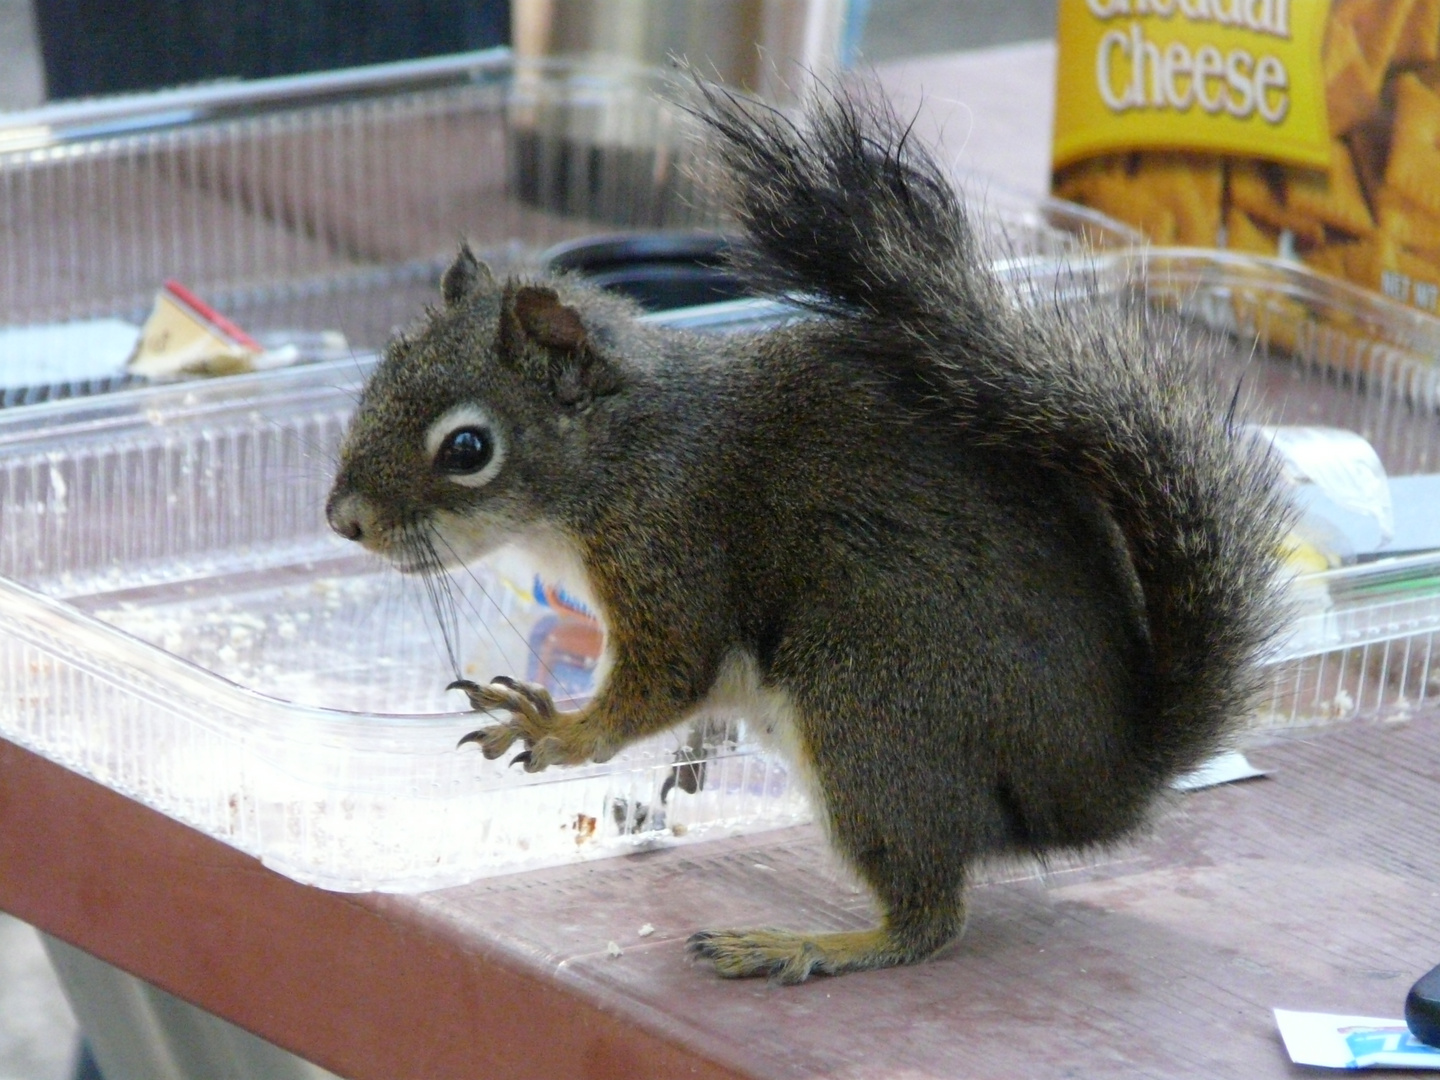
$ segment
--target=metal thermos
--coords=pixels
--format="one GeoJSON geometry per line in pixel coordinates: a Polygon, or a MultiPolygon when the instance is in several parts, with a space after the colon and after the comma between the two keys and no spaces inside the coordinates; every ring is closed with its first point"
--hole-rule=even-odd
{"type": "Polygon", "coordinates": [[[774,102],[788,102],[812,73],[828,72],[840,61],[851,0],[512,0],[512,41],[517,55],[529,58],[601,58],[647,67],[663,66],[673,58],[686,60],[701,73],[774,102]]]}
{"type": "Polygon", "coordinates": [[[848,15],[862,0],[512,0],[512,39],[517,65],[517,87],[511,112],[513,184],[525,203],[547,212],[628,227],[691,227],[715,224],[715,201],[707,183],[708,166],[695,146],[686,117],[667,98],[664,69],[677,59],[689,63],[697,73],[784,107],[797,102],[812,79],[833,71],[843,58],[848,15]]]}

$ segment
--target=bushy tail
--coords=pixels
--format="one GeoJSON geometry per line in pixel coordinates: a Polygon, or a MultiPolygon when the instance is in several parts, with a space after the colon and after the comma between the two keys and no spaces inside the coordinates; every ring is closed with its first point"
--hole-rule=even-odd
{"type": "Polygon", "coordinates": [[[794,123],[784,115],[704,86],[699,110],[734,185],[733,208],[749,235],[741,269],[760,286],[841,318],[895,376],[940,395],[964,420],[967,436],[1012,449],[1085,480],[1109,508],[1126,539],[1144,595],[1154,655],[1155,692],[1134,762],[1158,778],[1192,767],[1242,718],[1257,684],[1256,656],[1281,624],[1275,579],[1286,512],[1269,454],[1232,428],[1232,404],[1205,376],[1191,336],[1171,317],[1093,297],[1058,303],[1022,303],[998,280],[953,185],[885,106],[834,91],[794,123]]]}

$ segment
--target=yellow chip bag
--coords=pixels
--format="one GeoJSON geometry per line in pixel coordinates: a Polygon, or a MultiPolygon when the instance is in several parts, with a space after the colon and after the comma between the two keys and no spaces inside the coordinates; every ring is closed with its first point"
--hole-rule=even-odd
{"type": "Polygon", "coordinates": [[[1053,191],[1138,226],[1156,243],[1199,244],[1299,259],[1322,273],[1345,277],[1408,304],[1440,314],[1440,0],[1060,0],[1053,191]]]}

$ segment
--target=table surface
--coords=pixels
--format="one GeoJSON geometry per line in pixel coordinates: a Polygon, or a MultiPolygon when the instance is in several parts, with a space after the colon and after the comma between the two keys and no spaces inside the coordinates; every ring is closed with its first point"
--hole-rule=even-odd
{"type": "Polygon", "coordinates": [[[1249,752],[1269,777],[1175,797],[1149,836],[1077,868],[994,868],[973,893],[968,931],[958,945],[926,965],[782,987],[721,981],[683,956],[684,936],[700,926],[787,924],[825,929],[861,926],[870,918],[868,901],[830,856],[817,829],[804,828],[513,876],[415,896],[332,894],[295,884],[245,856],[13,745],[0,742],[0,908],[344,1075],[361,1080],[467,1077],[796,1077],[1295,1076],[1270,1019],[1272,1006],[1399,1017],[1408,984],[1440,959],[1440,856],[1432,817],[1440,802],[1440,714],[1394,724],[1357,724],[1289,736],[1249,752]]]}
{"type": "MultiPolygon", "coordinates": [[[[930,964],[785,987],[723,981],[683,957],[683,939],[700,926],[783,925],[830,930],[869,923],[869,900],[829,854],[817,829],[804,828],[507,877],[417,896],[339,895],[297,885],[243,855],[26,751],[0,741],[0,908],[341,1074],[358,1079],[740,1077],[1293,1076],[1270,1015],[1272,1006],[1398,1016],[1409,982],[1440,960],[1440,853],[1431,819],[1440,802],[1440,714],[1385,726],[1358,724],[1289,736],[1251,751],[1271,777],[1176,797],[1147,837],[1076,867],[992,867],[974,891],[965,939],[930,964]]],[[[1045,190],[1053,48],[1043,43],[889,66],[878,73],[903,108],[915,107],[957,163],[1030,193],[1045,190]]]]}

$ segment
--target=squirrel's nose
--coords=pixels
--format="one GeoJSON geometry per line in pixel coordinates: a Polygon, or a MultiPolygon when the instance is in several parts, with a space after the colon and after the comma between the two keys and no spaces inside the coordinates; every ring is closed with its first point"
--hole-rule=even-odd
{"type": "Polygon", "coordinates": [[[365,533],[357,498],[351,493],[333,492],[327,501],[326,508],[326,519],[332,530],[347,540],[359,542],[364,539],[365,533]]]}

